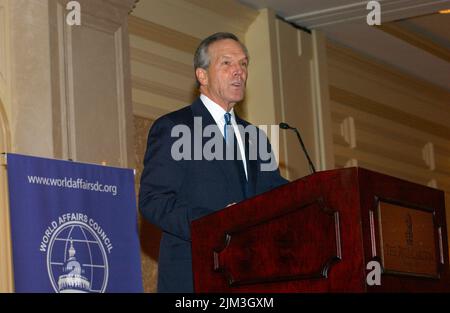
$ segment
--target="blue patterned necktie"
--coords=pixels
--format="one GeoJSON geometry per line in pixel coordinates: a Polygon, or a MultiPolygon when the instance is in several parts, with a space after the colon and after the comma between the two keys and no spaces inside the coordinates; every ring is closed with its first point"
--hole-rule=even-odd
{"type": "Polygon", "coordinates": [[[224,114],[225,125],[224,126],[224,137],[226,145],[225,149],[227,150],[226,154],[228,154],[228,150],[229,148],[232,154],[232,159],[228,162],[231,162],[232,166],[236,168],[238,174],[239,180],[240,185],[242,189],[244,200],[250,196],[247,178],[246,177],[243,163],[242,158],[240,155],[240,151],[238,146],[237,139],[235,136],[234,132],[228,133],[229,127],[232,127],[231,120],[231,113],[228,112],[224,114]]]}
{"type": "Polygon", "coordinates": [[[228,112],[224,114],[225,125],[224,126],[224,134],[225,142],[227,142],[227,132],[228,126],[231,126],[231,113],[228,112]]]}

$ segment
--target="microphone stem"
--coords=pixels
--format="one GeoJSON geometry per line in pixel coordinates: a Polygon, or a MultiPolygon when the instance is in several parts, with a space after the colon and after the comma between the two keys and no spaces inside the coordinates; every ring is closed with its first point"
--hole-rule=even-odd
{"type": "Polygon", "coordinates": [[[297,136],[303,150],[306,156],[311,170],[313,174],[316,173],[316,170],[313,163],[310,158],[306,148],[301,137],[297,128],[292,128],[295,132],[297,136]]]}

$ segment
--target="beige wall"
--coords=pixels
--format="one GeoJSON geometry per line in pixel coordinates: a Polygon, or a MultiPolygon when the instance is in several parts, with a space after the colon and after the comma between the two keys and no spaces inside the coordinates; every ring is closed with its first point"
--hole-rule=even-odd
{"type": "MultiPolygon", "coordinates": [[[[0,155],[0,265],[0,292],[12,291],[13,287],[12,267],[11,258],[11,239],[10,232],[9,215],[8,192],[7,183],[6,160],[4,155],[0,155]]],[[[11,139],[5,110],[2,102],[0,98],[0,153],[9,152],[11,139]]]]}
{"type": "Polygon", "coordinates": [[[351,163],[371,168],[423,184],[450,190],[450,173],[448,169],[450,152],[450,128],[448,123],[450,119],[449,92],[423,81],[418,80],[356,54],[348,50],[329,44],[328,49],[328,66],[336,166],[341,167],[351,163]]]}
{"type": "Polygon", "coordinates": [[[223,31],[231,31],[243,38],[246,30],[257,14],[255,11],[243,6],[232,0],[217,1],[183,0],[142,0],[129,18],[130,45],[132,77],[133,112],[139,115],[154,118],[187,105],[197,96],[193,65],[193,54],[201,39],[214,32],[223,31]]]}
{"type": "MultiPolygon", "coordinates": [[[[11,139],[9,119],[11,109],[10,102],[10,61],[9,48],[10,44],[9,27],[9,6],[8,1],[0,0],[0,153],[9,152],[11,147],[11,139]]],[[[13,290],[13,282],[12,271],[9,214],[6,163],[4,157],[0,155],[0,292],[5,292],[13,290]]]]}
{"type": "Polygon", "coordinates": [[[104,163],[115,166],[133,167],[133,122],[132,117],[130,73],[127,17],[134,0],[119,1],[115,0],[105,5],[104,1],[86,1],[80,1],[83,11],[81,26],[70,26],[65,23],[65,1],[58,1],[55,5],[50,7],[52,68],[52,91],[54,110],[53,120],[54,126],[55,154],[60,154],[62,158],[94,163],[104,163]]]}
{"type": "Polygon", "coordinates": [[[132,135],[131,90],[128,78],[129,72],[128,34],[126,16],[135,0],[111,0],[106,6],[102,0],[81,0],[82,12],[82,26],[67,26],[66,21],[67,10],[64,8],[68,0],[44,0],[40,1],[18,0],[0,0],[0,96],[4,104],[4,109],[10,125],[12,151],[26,154],[77,160],[98,163],[104,161],[109,164],[128,166],[132,165],[132,135]],[[120,144],[116,146],[116,140],[110,140],[111,137],[118,138],[120,144]],[[96,137],[92,135],[92,129],[96,129],[96,137]],[[98,127],[100,121],[103,127],[98,127]]]}
{"type": "Polygon", "coordinates": [[[10,100],[10,57],[9,48],[10,44],[9,35],[9,13],[8,15],[9,9],[8,1],[4,0],[0,0],[0,97],[3,101],[3,108],[5,116],[6,117],[11,115],[10,100]]]}
{"type": "MultiPolygon", "coordinates": [[[[257,125],[271,124],[276,125],[283,121],[299,129],[316,169],[328,169],[334,167],[334,160],[332,156],[332,141],[330,129],[330,119],[327,88],[328,84],[326,68],[325,40],[320,32],[307,33],[292,26],[276,18],[274,12],[267,10],[261,10],[257,18],[250,26],[245,37],[251,58],[250,71],[246,99],[244,105],[245,115],[249,121],[257,125]]],[[[292,180],[302,177],[310,173],[308,164],[294,133],[290,131],[283,131],[279,134],[280,166],[283,175],[292,180]]],[[[279,138],[275,138],[271,138],[272,145],[279,138]]]]}
{"type": "Polygon", "coordinates": [[[450,198],[450,92],[426,82],[404,74],[392,68],[381,64],[341,47],[329,43],[327,48],[334,152],[336,167],[360,166],[415,182],[444,190],[446,194],[447,212],[447,225],[450,220],[449,202],[450,198]]]}
{"type": "MultiPolygon", "coordinates": [[[[81,7],[81,26],[69,26],[66,22],[66,5],[69,0],[0,0],[0,92],[1,134],[0,150],[44,157],[71,159],[78,161],[128,167],[134,167],[133,133],[127,16],[136,0],[79,0],[81,7]]],[[[8,209],[2,196],[0,215],[0,256],[0,291],[12,291],[11,264],[8,234],[8,209]]],[[[0,190],[6,195],[4,166],[0,170],[0,190]]]]}

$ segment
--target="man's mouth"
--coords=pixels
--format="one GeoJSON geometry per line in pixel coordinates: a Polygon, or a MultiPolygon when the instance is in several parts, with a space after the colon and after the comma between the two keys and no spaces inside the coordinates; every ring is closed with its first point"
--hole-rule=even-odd
{"type": "Polygon", "coordinates": [[[235,87],[241,87],[242,85],[242,81],[235,81],[237,82],[232,82],[232,84],[231,85],[235,87]]]}

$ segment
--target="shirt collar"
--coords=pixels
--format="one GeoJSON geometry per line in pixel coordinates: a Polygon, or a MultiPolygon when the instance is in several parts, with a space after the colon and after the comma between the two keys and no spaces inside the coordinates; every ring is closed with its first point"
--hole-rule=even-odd
{"type": "MultiPolygon", "coordinates": [[[[224,115],[226,112],[222,107],[203,94],[201,94],[200,97],[201,100],[214,119],[217,125],[223,125],[225,124],[224,119],[224,115]]],[[[234,108],[233,107],[230,111],[231,117],[231,121],[234,122],[235,120],[234,112],[234,108]]]]}

